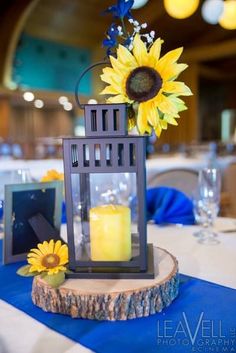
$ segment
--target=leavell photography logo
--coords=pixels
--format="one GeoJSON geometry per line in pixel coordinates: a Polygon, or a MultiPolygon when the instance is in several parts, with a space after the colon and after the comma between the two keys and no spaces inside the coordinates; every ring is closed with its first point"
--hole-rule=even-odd
{"type": "Polygon", "coordinates": [[[217,353],[227,353],[236,352],[236,327],[228,328],[224,327],[224,320],[215,320],[205,316],[203,311],[200,313],[198,317],[191,317],[184,312],[183,311],[180,319],[159,321],[157,323],[157,344],[163,346],[168,346],[171,352],[177,346],[183,347],[182,352],[217,353]]]}

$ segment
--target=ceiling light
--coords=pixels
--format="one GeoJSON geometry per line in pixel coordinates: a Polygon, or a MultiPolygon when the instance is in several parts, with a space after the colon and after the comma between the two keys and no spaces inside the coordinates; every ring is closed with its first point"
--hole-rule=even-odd
{"type": "Polygon", "coordinates": [[[221,15],[222,15],[224,8],[224,4],[223,0],[206,0],[203,4],[203,5],[201,10],[203,19],[207,22],[211,24],[217,24],[221,15]]]}
{"type": "Polygon", "coordinates": [[[39,109],[43,107],[44,106],[44,102],[40,99],[36,99],[34,102],[34,106],[39,109]]]}
{"type": "Polygon", "coordinates": [[[97,104],[98,103],[96,99],[89,99],[88,102],[88,104],[97,104]]]}
{"type": "Polygon", "coordinates": [[[142,7],[149,1],[147,0],[134,0],[134,5],[133,3],[132,9],[137,9],[142,7]]]}
{"type": "Polygon", "coordinates": [[[226,0],[228,1],[224,1],[224,8],[223,13],[219,20],[219,24],[224,28],[229,30],[233,30],[236,29],[236,1],[234,0],[226,0]]]}
{"type": "Polygon", "coordinates": [[[164,0],[164,5],[167,12],[171,17],[178,19],[183,19],[188,17],[192,15],[197,9],[199,4],[199,0],[164,0]]]}
{"type": "Polygon", "coordinates": [[[30,102],[34,100],[34,94],[32,92],[26,91],[28,92],[24,92],[23,96],[24,100],[30,102]]]}
{"type": "Polygon", "coordinates": [[[70,111],[74,108],[73,107],[72,103],[68,102],[66,102],[65,104],[64,102],[63,108],[64,106],[64,110],[69,111],[70,111]]]}
{"type": "Polygon", "coordinates": [[[62,103],[62,105],[66,103],[67,101],[68,103],[68,98],[65,96],[60,96],[58,100],[61,105],[62,103]]]}

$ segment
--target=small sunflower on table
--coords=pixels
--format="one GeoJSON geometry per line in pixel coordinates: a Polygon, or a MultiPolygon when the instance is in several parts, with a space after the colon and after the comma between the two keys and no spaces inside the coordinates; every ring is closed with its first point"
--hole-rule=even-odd
{"type": "Polygon", "coordinates": [[[179,118],[179,112],[187,109],[184,101],[178,97],[192,95],[191,91],[183,82],[175,81],[180,73],[186,69],[188,65],[177,62],[184,48],[178,48],[167,53],[161,57],[161,48],[163,41],[160,37],[155,40],[155,32],[146,33],[142,33],[147,26],[146,23],[141,24],[132,17],[131,9],[135,0],[118,0],[117,4],[109,7],[106,12],[112,14],[114,21],[120,20],[120,26],[113,22],[108,30],[103,44],[107,49],[107,55],[110,61],[111,67],[104,68],[101,77],[102,81],[108,84],[100,94],[111,95],[107,100],[108,103],[127,103],[129,108],[129,128],[137,127],[139,134],[151,133],[153,128],[157,136],[160,136],[162,129],[166,130],[169,124],[174,125],[178,125],[176,119],[179,118]],[[131,34],[127,29],[125,22],[129,22],[129,27],[133,27],[131,34]]]}
{"type": "Polygon", "coordinates": [[[55,242],[52,238],[49,242],[45,241],[43,243],[39,243],[36,248],[31,249],[27,256],[27,260],[28,264],[19,268],[17,272],[19,275],[27,277],[32,276],[40,276],[51,286],[56,288],[62,284],[65,280],[65,273],[68,272],[67,266],[68,262],[68,245],[64,244],[59,240],[55,242]]]}

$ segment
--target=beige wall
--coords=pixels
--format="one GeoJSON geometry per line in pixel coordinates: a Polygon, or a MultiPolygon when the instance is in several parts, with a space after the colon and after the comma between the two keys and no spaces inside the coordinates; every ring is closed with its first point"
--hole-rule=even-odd
{"type": "Polygon", "coordinates": [[[63,135],[69,135],[73,134],[73,120],[67,112],[62,111],[58,109],[45,109],[41,110],[28,107],[11,107],[10,130],[10,136],[12,140],[21,141],[23,142],[28,141],[32,141],[39,137],[44,137],[51,136],[55,137],[63,135]]]}

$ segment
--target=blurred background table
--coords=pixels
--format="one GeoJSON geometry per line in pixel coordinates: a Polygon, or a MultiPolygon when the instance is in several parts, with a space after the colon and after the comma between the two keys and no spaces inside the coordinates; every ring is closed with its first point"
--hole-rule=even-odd
{"type": "MultiPolygon", "coordinates": [[[[186,157],[180,154],[176,154],[174,155],[158,156],[154,156],[146,161],[147,175],[147,184],[157,173],[169,170],[176,169],[188,169],[198,171],[202,168],[206,166],[208,161],[206,155],[201,155],[194,157],[186,157]]],[[[0,159],[0,171],[8,170],[23,169],[29,169],[31,175],[34,179],[38,180],[50,169],[54,169],[59,172],[63,172],[63,161],[60,159],[51,159],[29,160],[17,159],[19,160],[7,159],[0,159]]],[[[217,162],[220,168],[224,170],[232,163],[236,162],[236,156],[226,156],[222,157],[218,157],[217,162]]]]}

